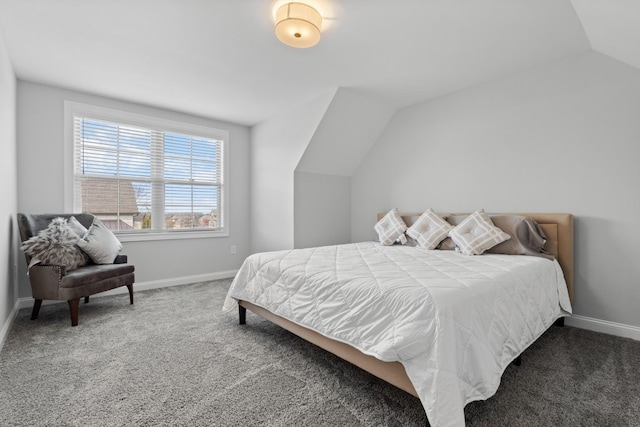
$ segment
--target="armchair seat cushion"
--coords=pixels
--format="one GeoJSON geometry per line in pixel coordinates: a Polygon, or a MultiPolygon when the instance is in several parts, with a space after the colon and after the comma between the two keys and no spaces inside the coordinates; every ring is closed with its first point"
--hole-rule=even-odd
{"type": "Polygon", "coordinates": [[[106,264],[102,265],[88,265],[76,270],[69,272],[61,278],[60,288],[73,288],[81,286],[89,286],[93,283],[101,282],[108,279],[125,275],[134,272],[134,266],[129,264],[106,264]]]}

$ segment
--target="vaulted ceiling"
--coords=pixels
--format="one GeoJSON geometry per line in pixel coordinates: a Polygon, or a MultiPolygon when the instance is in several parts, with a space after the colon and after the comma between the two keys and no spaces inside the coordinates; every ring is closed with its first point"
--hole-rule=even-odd
{"type": "Polygon", "coordinates": [[[17,78],[247,125],[256,124],[279,112],[342,86],[397,109],[590,49],[594,49],[640,69],[640,1],[631,0],[307,0],[325,16],[321,43],[309,49],[295,49],[281,44],[274,35],[272,10],[284,0],[0,0],[0,30],[17,78]]]}

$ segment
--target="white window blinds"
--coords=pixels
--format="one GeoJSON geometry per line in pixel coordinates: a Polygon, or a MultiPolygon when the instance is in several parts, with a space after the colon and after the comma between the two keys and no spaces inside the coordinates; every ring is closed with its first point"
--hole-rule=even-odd
{"type": "Polygon", "coordinates": [[[85,116],[74,116],[74,206],[76,210],[95,214],[113,231],[146,232],[156,230],[219,230],[223,228],[224,178],[224,140],[103,120],[85,116]]]}

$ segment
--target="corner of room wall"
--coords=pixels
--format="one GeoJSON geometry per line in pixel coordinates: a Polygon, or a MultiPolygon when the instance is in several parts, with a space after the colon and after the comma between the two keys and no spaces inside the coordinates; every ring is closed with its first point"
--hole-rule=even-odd
{"type": "Polygon", "coordinates": [[[251,253],[294,248],[294,171],[337,90],[331,90],[304,104],[295,106],[268,119],[252,127],[251,132],[251,253]]]}
{"type": "Polygon", "coordinates": [[[395,112],[395,109],[386,104],[345,88],[339,88],[334,96],[296,168],[294,178],[294,244],[295,248],[347,243],[351,241],[351,177],[366,154],[377,139],[395,112]]]}
{"type": "Polygon", "coordinates": [[[251,207],[252,252],[257,252],[349,242],[351,237],[350,226],[350,177],[395,111],[387,105],[344,88],[339,88],[320,96],[312,101],[283,112],[253,127],[251,141],[251,207]]]}
{"type": "Polygon", "coordinates": [[[16,77],[3,39],[0,34],[0,146],[2,150],[2,156],[0,156],[0,179],[2,183],[0,187],[0,217],[2,221],[0,225],[0,275],[2,279],[0,287],[0,349],[1,349],[13,317],[16,311],[18,297],[17,278],[17,265],[18,239],[16,230],[17,224],[15,219],[17,210],[17,178],[16,155],[17,145],[16,126],[16,77]]]}

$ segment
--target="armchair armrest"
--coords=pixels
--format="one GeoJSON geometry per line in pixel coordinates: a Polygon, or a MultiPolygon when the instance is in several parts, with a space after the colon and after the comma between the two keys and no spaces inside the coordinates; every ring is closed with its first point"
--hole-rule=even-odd
{"type": "Polygon", "coordinates": [[[116,256],[113,263],[116,264],[126,264],[128,261],[128,257],[129,256],[120,254],[116,256]]]}
{"type": "Polygon", "coordinates": [[[33,298],[42,300],[49,299],[58,299],[58,290],[63,276],[66,276],[66,266],[54,264],[36,264],[29,269],[29,273],[33,298]]]}

